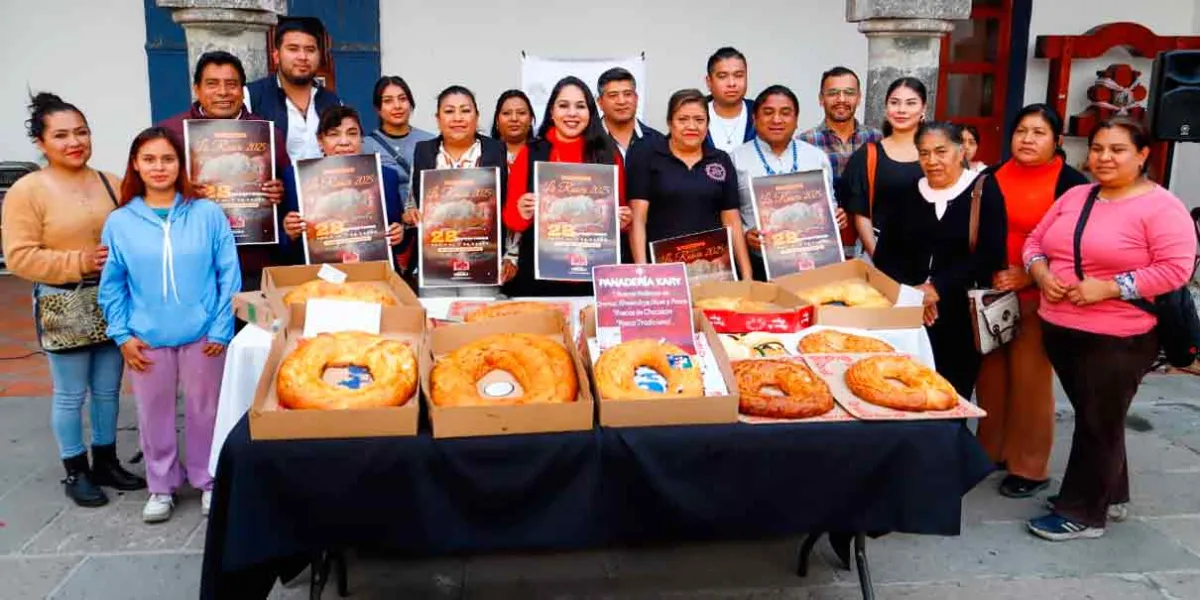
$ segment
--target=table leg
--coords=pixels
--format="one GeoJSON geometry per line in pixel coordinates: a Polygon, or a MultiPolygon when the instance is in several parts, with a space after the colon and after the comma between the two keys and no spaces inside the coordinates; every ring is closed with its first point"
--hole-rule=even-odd
{"type": "Polygon", "coordinates": [[[863,600],[874,600],[873,586],[871,579],[866,551],[866,534],[859,532],[854,535],[854,550],[856,566],[858,574],[863,600]]]}
{"type": "Polygon", "coordinates": [[[347,555],[345,551],[340,551],[333,554],[334,564],[336,571],[336,583],[339,596],[343,598],[349,596],[348,588],[347,559],[347,555]]]}
{"type": "Polygon", "coordinates": [[[331,562],[327,553],[321,552],[313,561],[310,568],[310,600],[320,600],[329,577],[331,562]]]}
{"type": "Polygon", "coordinates": [[[841,532],[829,532],[829,538],[830,544],[833,550],[840,561],[843,569],[851,571],[851,544],[854,538],[854,534],[841,532]]]}
{"type": "Polygon", "coordinates": [[[797,573],[799,577],[806,577],[808,573],[808,566],[810,557],[815,545],[824,534],[824,532],[814,532],[807,535],[800,548],[798,556],[797,573]]]}
{"type": "Polygon", "coordinates": [[[321,553],[313,562],[311,566],[310,591],[310,600],[320,600],[332,572],[335,578],[336,589],[340,597],[349,597],[348,587],[347,560],[345,551],[327,551],[321,553]]]}

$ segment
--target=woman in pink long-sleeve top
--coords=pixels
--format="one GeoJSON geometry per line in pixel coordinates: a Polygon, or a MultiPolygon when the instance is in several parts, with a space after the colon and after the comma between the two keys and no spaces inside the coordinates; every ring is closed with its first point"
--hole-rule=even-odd
{"type": "Polygon", "coordinates": [[[1142,378],[1152,366],[1159,353],[1155,316],[1130,302],[1141,297],[1148,300],[1186,285],[1195,265],[1197,241],[1193,222],[1179,198],[1143,176],[1149,153],[1149,137],[1142,125],[1121,118],[1101,124],[1090,136],[1088,166],[1099,184],[1073,187],[1058,200],[1026,240],[1023,253],[1024,263],[1043,294],[1038,314],[1044,322],[1044,345],[1075,412],[1075,426],[1070,456],[1059,495],[1051,498],[1052,513],[1028,522],[1031,533],[1052,541],[1100,537],[1108,520],[1120,521],[1126,517],[1129,489],[1124,432],[1125,417],[1142,378]],[[1074,238],[1082,210],[1092,194],[1096,197],[1082,234],[1079,255],[1083,279],[1076,276],[1074,238]]]}

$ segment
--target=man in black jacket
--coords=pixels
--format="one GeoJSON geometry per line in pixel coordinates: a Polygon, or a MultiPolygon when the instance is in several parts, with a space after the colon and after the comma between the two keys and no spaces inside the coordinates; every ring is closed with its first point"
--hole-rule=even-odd
{"type": "Polygon", "coordinates": [[[316,137],[320,113],[330,106],[342,104],[340,99],[333,93],[320,86],[315,79],[324,53],[324,32],[319,23],[311,19],[295,19],[282,22],[275,30],[273,58],[278,67],[277,73],[250,83],[245,94],[249,110],[275,123],[275,127],[281,131],[286,141],[287,153],[292,161],[321,157],[322,153],[316,137]]]}
{"type": "Polygon", "coordinates": [[[597,85],[598,94],[597,99],[598,106],[603,115],[601,123],[624,158],[629,149],[645,138],[663,137],[661,133],[643,123],[637,118],[638,98],[635,79],[632,73],[623,68],[615,67],[606,71],[599,77],[597,85]]]}

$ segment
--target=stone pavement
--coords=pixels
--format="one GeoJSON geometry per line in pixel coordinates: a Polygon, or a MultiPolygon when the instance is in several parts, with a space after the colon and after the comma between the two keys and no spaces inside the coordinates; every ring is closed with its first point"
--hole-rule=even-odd
{"type": "MultiPolygon", "coordinates": [[[[877,596],[884,599],[1015,599],[1172,600],[1200,599],[1200,378],[1186,375],[1151,375],[1142,388],[1129,421],[1128,442],[1134,494],[1131,520],[1113,525],[1103,539],[1061,544],[1042,542],[1025,533],[1023,520],[1041,513],[1041,498],[1021,501],[1001,498],[995,493],[996,475],[976,488],[965,499],[963,535],[953,538],[892,535],[868,543],[877,596]]],[[[38,598],[116,600],[193,598],[197,595],[204,535],[197,494],[185,493],[171,522],[150,527],[139,520],[145,492],[115,496],[107,508],[83,509],[69,505],[58,482],[62,475],[48,426],[49,403],[43,356],[0,362],[0,505],[0,599],[38,598]]],[[[855,573],[836,570],[827,544],[820,545],[808,580],[792,575],[797,540],[610,549],[558,554],[526,554],[410,561],[361,556],[351,560],[350,584],[353,598],[653,598],[847,600],[858,597],[855,573]]],[[[0,277],[0,359],[35,351],[29,327],[28,288],[0,277]]],[[[1053,472],[1058,478],[1065,463],[1071,431],[1069,407],[1060,403],[1053,472]]],[[[133,401],[125,398],[120,421],[119,451],[126,459],[136,451],[133,401]]],[[[275,589],[274,599],[307,598],[303,583],[275,589]]]]}

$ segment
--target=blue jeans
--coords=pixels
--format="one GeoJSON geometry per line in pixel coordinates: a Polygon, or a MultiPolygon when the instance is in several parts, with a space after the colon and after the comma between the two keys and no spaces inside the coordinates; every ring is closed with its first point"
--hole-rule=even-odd
{"type": "MultiPolygon", "coordinates": [[[[86,398],[91,392],[90,415],[92,445],[110,445],[115,443],[120,391],[124,365],[120,349],[114,344],[110,343],[73,351],[47,354],[53,385],[53,395],[51,415],[51,426],[60,451],[60,457],[64,459],[84,454],[87,450],[83,440],[82,409],[86,398]]],[[[37,296],[55,293],[54,289],[39,285],[34,288],[37,296]]]]}
{"type": "Polygon", "coordinates": [[[92,348],[63,353],[47,353],[54,388],[51,416],[51,425],[63,459],[86,453],[82,428],[82,407],[91,389],[90,418],[93,445],[112,445],[115,441],[119,402],[119,395],[124,364],[119,348],[114,344],[104,344],[92,348]]]}

